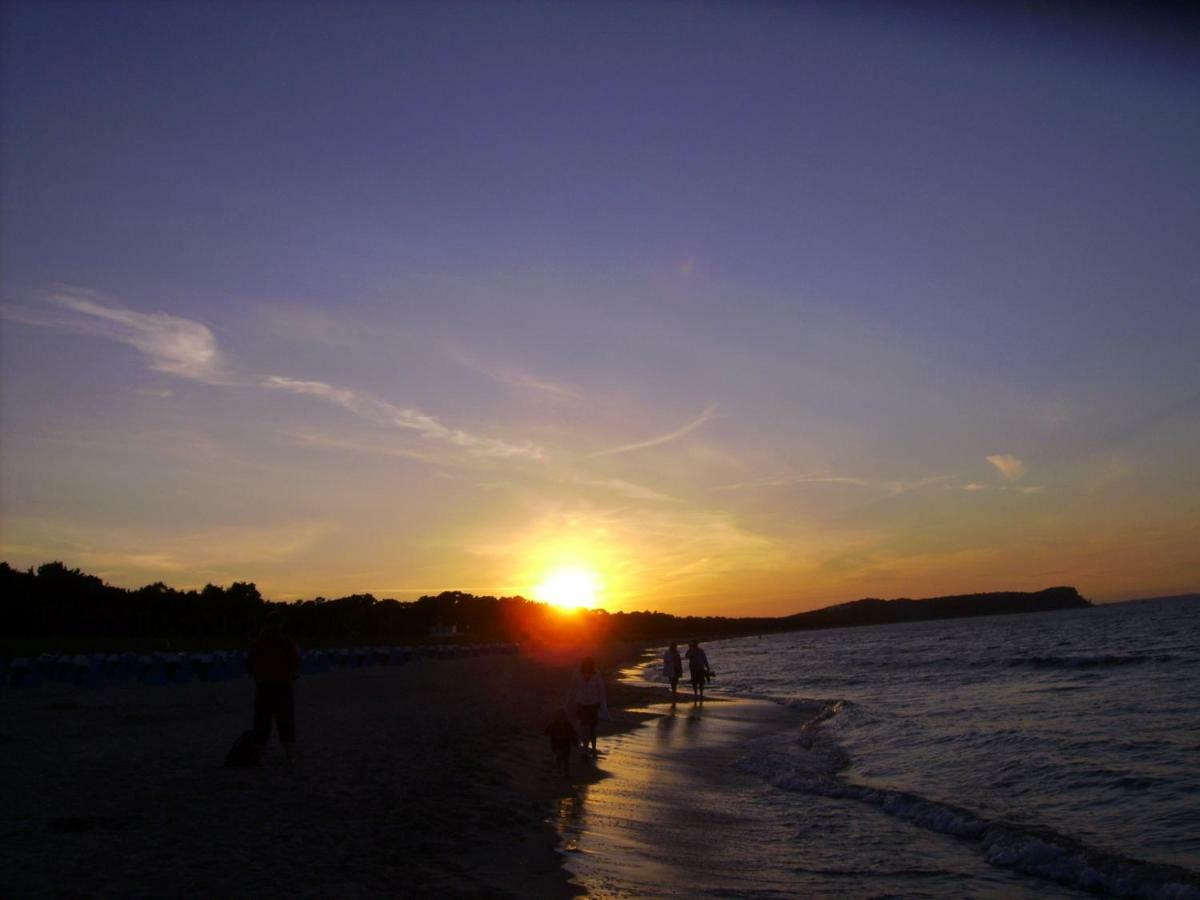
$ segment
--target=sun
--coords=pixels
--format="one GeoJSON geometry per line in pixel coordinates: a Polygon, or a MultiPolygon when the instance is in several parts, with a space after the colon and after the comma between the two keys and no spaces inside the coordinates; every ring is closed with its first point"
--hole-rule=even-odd
{"type": "Polygon", "coordinates": [[[585,568],[571,566],[557,568],[548,573],[542,582],[534,588],[534,598],[565,610],[594,607],[600,588],[599,577],[595,572],[585,568]]]}

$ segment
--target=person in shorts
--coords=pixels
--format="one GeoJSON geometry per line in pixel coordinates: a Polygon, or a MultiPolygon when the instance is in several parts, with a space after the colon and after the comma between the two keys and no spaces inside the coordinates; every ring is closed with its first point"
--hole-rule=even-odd
{"type": "Polygon", "coordinates": [[[581,741],[586,748],[589,744],[593,758],[597,752],[597,724],[600,717],[608,718],[606,694],[603,678],[597,670],[594,658],[587,657],[582,660],[578,669],[573,673],[568,696],[568,710],[573,705],[580,725],[581,741]]]}
{"type": "Polygon", "coordinates": [[[664,673],[668,680],[671,688],[672,700],[676,698],[678,685],[683,673],[682,659],[679,653],[677,642],[672,641],[663,658],[664,666],[664,673]]]}
{"type": "Polygon", "coordinates": [[[689,643],[689,648],[684,657],[688,660],[691,684],[694,696],[701,700],[704,700],[704,687],[709,675],[709,663],[705,651],[699,646],[698,641],[694,640],[689,643]]]}
{"type": "Polygon", "coordinates": [[[294,761],[295,731],[295,715],[293,683],[299,676],[301,659],[300,649],[286,634],[283,617],[277,612],[269,615],[259,636],[250,649],[246,661],[246,669],[255,682],[254,719],[254,735],[260,747],[265,747],[269,740],[273,721],[289,763],[294,761]]]}

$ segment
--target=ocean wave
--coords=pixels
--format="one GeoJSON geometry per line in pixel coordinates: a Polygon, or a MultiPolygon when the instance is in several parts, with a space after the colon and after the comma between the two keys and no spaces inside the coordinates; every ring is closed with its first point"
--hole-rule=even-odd
{"type": "Polygon", "coordinates": [[[1044,656],[1012,657],[1006,661],[1009,667],[1029,667],[1039,669],[1077,669],[1108,668],[1121,666],[1171,662],[1176,658],[1169,654],[1104,654],[1106,655],[1044,656]]]}
{"type": "Polygon", "coordinates": [[[818,701],[803,699],[786,703],[806,716],[805,724],[796,732],[773,735],[753,743],[738,763],[739,767],[784,790],[866,803],[922,828],[978,843],[988,862],[1079,889],[1122,897],[1151,898],[1155,900],[1200,900],[1200,873],[1169,865],[1151,863],[1096,848],[1049,829],[985,817],[974,811],[900,790],[850,783],[837,775],[851,764],[849,757],[821,725],[848,708],[845,701],[818,701]]]}

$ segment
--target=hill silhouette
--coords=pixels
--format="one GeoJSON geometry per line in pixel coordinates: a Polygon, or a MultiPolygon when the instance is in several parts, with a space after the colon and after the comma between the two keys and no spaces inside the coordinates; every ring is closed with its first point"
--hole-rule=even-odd
{"type": "Polygon", "coordinates": [[[1089,607],[1090,603],[1071,587],[1055,587],[1033,593],[1007,592],[889,600],[869,598],[784,617],[694,617],[647,611],[609,613],[602,610],[583,610],[569,614],[519,596],[498,597],[448,591],[406,602],[360,594],[331,599],[322,597],[289,603],[265,601],[254,583],[246,582],[182,591],[158,582],[133,590],[108,585],[99,578],[55,561],[22,571],[0,561],[0,635],[8,639],[72,639],[75,644],[93,637],[97,643],[132,642],[147,645],[175,642],[240,645],[256,631],[269,611],[284,611],[292,633],[310,646],[425,641],[436,626],[453,626],[463,641],[656,640],[726,637],[776,632],[1089,607]]]}

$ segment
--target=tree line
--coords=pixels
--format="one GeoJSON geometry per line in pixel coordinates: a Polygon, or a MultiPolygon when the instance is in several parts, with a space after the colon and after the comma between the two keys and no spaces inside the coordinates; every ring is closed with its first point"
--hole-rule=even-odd
{"type": "Polygon", "coordinates": [[[543,640],[570,638],[636,640],[699,638],[771,630],[775,619],[736,619],[724,617],[681,617],[650,611],[609,613],[602,610],[579,610],[568,614],[520,596],[494,597],[451,590],[410,601],[377,598],[368,593],[281,603],[265,600],[253,582],[234,582],[226,587],[210,584],[199,590],[178,590],[159,581],[133,590],[109,585],[99,578],[55,561],[22,571],[0,561],[0,634],[9,637],[120,637],[152,639],[243,641],[256,632],[270,612],[283,612],[290,632],[310,645],[406,643],[428,640],[436,627],[453,626],[457,639],[471,642],[543,640]]]}
{"type": "Polygon", "coordinates": [[[286,602],[267,601],[252,582],[234,582],[227,587],[210,584],[199,590],[177,590],[159,581],[136,589],[122,589],[57,561],[20,571],[0,561],[0,635],[9,638],[118,638],[153,642],[210,640],[213,647],[236,645],[252,637],[272,611],[284,613],[289,631],[308,646],[412,643],[430,640],[435,628],[453,626],[457,640],[470,642],[615,640],[650,641],[701,639],[823,628],[892,623],[941,618],[1016,613],[1090,606],[1072,587],[1056,587],[1033,593],[1015,592],[947,596],[921,600],[869,598],[785,617],[682,617],[660,612],[580,610],[568,614],[520,596],[498,597],[448,591],[406,602],[364,594],[286,602]]]}

